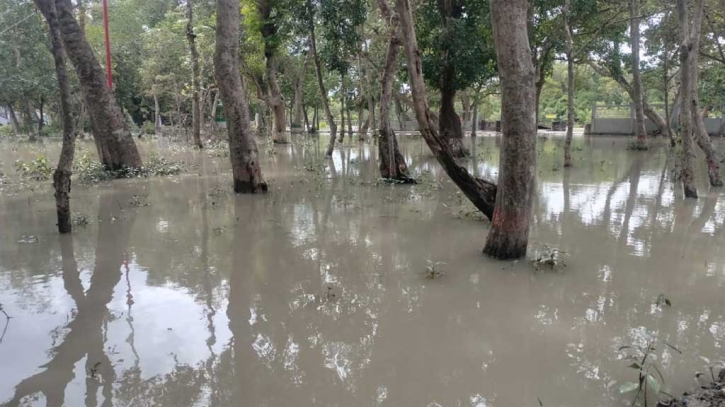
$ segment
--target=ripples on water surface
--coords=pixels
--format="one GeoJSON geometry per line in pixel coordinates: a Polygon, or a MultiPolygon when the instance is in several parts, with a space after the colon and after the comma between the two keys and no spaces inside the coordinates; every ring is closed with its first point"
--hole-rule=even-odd
{"type": "MultiPolygon", "coordinates": [[[[561,139],[539,140],[538,191],[531,237],[534,250],[548,244],[567,253],[567,268],[536,273],[529,262],[503,263],[491,261],[480,255],[489,223],[468,214],[470,210],[419,139],[405,139],[401,145],[412,172],[424,181],[416,186],[377,185],[376,147],[355,144],[336,151],[332,161],[323,160],[325,139],[276,148],[277,154],[264,156],[263,169],[273,189],[265,196],[231,195],[228,159],[145,141],[141,148],[184,163],[189,172],[179,177],[119,181],[99,186],[74,185],[71,208],[91,221],[68,238],[56,235],[53,194],[45,182],[21,189],[6,185],[0,195],[0,303],[12,317],[0,347],[0,403],[38,405],[189,406],[536,406],[539,398],[545,406],[624,405],[618,384],[637,376],[620,358],[618,347],[661,338],[681,349],[683,356],[666,348],[657,350],[671,394],[689,389],[694,372],[707,369],[701,357],[722,359],[725,342],[723,224],[725,212],[721,190],[708,191],[702,167],[698,178],[701,200],[685,201],[665,166],[674,164],[664,147],[642,153],[626,151],[627,139],[575,139],[575,169],[561,170],[561,139]],[[429,262],[438,262],[445,276],[431,281],[421,276],[429,262]],[[653,303],[664,292],[674,304],[662,310],[653,303]]],[[[498,164],[498,139],[479,138],[469,168],[480,176],[495,178],[498,164]]],[[[0,152],[7,176],[17,157],[34,158],[29,145],[15,145],[0,152]]],[[[43,147],[54,162],[59,147],[54,141],[43,147]]]]}

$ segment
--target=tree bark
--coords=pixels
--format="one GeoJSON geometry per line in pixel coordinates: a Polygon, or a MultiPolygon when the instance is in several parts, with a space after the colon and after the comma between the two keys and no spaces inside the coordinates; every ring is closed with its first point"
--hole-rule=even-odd
{"type": "Polygon", "coordinates": [[[56,4],[61,36],[66,54],[71,61],[76,71],[89,113],[90,120],[98,155],[102,163],[109,169],[116,170],[126,167],[139,167],[143,164],[140,155],[128,128],[123,114],[107,82],[106,74],[96,58],[79,25],[75,20],[73,6],[70,0],[56,0],[56,4]]]}
{"type": "Polygon", "coordinates": [[[299,132],[303,131],[303,120],[307,121],[303,116],[303,87],[308,59],[306,56],[302,65],[301,71],[296,79],[295,85],[294,104],[293,108],[294,112],[292,116],[291,131],[295,132],[299,132]]]}
{"type": "Polygon", "coordinates": [[[274,117],[272,129],[272,139],[275,144],[284,144],[288,143],[285,136],[286,124],[284,99],[279,85],[277,76],[278,52],[278,46],[272,43],[278,41],[277,36],[278,29],[272,19],[272,7],[269,0],[258,0],[258,9],[261,20],[262,18],[261,33],[264,40],[264,48],[267,88],[268,94],[266,99],[268,107],[272,112],[274,117]]]}
{"type": "Polygon", "coordinates": [[[635,107],[635,134],[637,138],[636,147],[639,151],[648,149],[644,115],[641,78],[640,71],[640,51],[639,4],[640,0],[629,0],[630,16],[630,31],[632,55],[632,76],[633,100],[635,107]]]}
{"type": "Polygon", "coordinates": [[[477,136],[476,131],[477,133],[478,121],[478,107],[479,103],[478,96],[477,94],[476,98],[473,103],[472,125],[471,133],[471,137],[474,138],[477,136]]]}
{"type": "MultiPolygon", "coordinates": [[[[334,122],[334,118],[330,109],[328,96],[327,95],[327,90],[324,85],[321,62],[316,47],[316,42],[314,24],[313,18],[310,18],[309,24],[310,38],[310,50],[315,64],[317,80],[321,99],[330,131],[330,138],[326,153],[326,156],[331,157],[333,152],[336,138],[337,125],[334,122]]],[[[318,131],[319,129],[319,122],[318,124],[318,131]]]]}
{"type": "Polygon", "coordinates": [[[340,100],[341,104],[340,109],[340,136],[338,141],[341,145],[344,141],[345,135],[345,95],[344,76],[341,75],[341,83],[340,100]]]}
{"type": "Polygon", "coordinates": [[[567,116],[567,128],[564,152],[565,158],[564,168],[573,167],[571,153],[571,147],[573,135],[574,119],[575,76],[573,38],[572,29],[570,19],[571,7],[571,0],[565,0],[564,14],[566,41],[567,75],[567,99],[568,103],[567,116]]]}
{"type": "Polygon", "coordinates": [[[699,73],[699,47],[704,9],[704,0],[695,0],[690,36],[691,37],[690,74],[692,76],[691,101],[690,101],[693,124],[693,136],[701,150],[705,153],[705,157],[708,169],[708,175],[711,186],[718,187],[723,186],[723,181],[720,174],[720,160],[704,124],[703,117],[700,113],[700,106],[698,85],[699,73]]]}
{"type": "Polygon", "coordinates": [[[8,115],[10,119],[13,130],[15,136],[19,136],[21,133],[20,125],[18,121],[17,116],[12,103],[9,103],[7,106],[8,111],[8,115]]]}
{"type": "Polygon", "coordinates": [[[43,136],[43,130],[45,125],[44,112],[45,102],[43,97],[41,96],[38,107],[39,114],[38,117],[38,135],[39,137],[43,136]]]}
{"type": "Polygon", "coordinates": [[[71,233],[72,229],[70,205],[71,179],[74,154],[75,132],[74,134],[70,91],[65,59],[55,4],[55,0],[35,0],[36,5],[48,23],[51,47],[59,89],[63,131],[63,140],[58,164],[53,175],[53,184],[55,192],[58,231],[62,234],[71,233]]]}
{"type": "Polygon", "coordinates": [[[214,59],[215,74],[224,108],[226,119],[235,192],[250,193],[267,192],[267,185],[263,178],[259,160],[259,154],[249,120],[249,111],[247,97],[239,71],[239,56],[238,52],[240,33],[240,2],[236,0],[217,0],[216,41],[214,59]]]}
{"type": "Polygon", "coordinates": [[[462,105],[463,113],[462,119],[464,123],[465,122],[470,121],[472,117],[472,110],[473,102],[467,91],[462,91],[458,93],[462,105]]]}
{"type": "Polygon", "coordinates": [[[158,98],[158,96],[154,93],[153,98],[154,96],[154,132],[157,136],[161,136],[162,134],[162,122],[160,108],[158,98]]]}
{"type": "Polygon", "coordinates": [[[199,54],[195,42],[196,36],[193,25],[193,0],[186,0],[186,15],[187,19],[186,34],[187,39],[191,56],[192,68],[192,132],[194,145],[201,149],[204,147],[201,138],[201,123],[202,119],[201,115],[200,90],[200,73],[199,54]]]}
{"type": "MultiPolygon", "coordinates": [[[[694,181],[694,172],[692,142],[693,131],[691,110],[687,108],[688,104],[683,103],[683,107],[680,110],[680,123],[683,152],[681,158],[681,177],[685,197],[690,198],[697,198],[698,195],[694,181]]],[[[691,61],[692,41],[689,31],[690,27],[690,22],[686,0],[677,0],[678,13],[680,30],[680,91],[682,95],[692,95],[692,89],[694,85],[692,82],[693,78],[691,71],[692,67],[691,61]]]]}
{"type": "Polygon", "coordinates": [[[400,20],[401,38],[404,46],[407,63],[409,82],[413,97],[413,105],[420,132],[422,136],[438,161],[452,180],[473,204],[490,219],[493,217],[494,203],[496,199],[496,185],[488,181],[476,178],[470,175],[465,167],[459,165],[454,159],[447,143],[434,128],[434,123],[431,116],[425,90],[425,86],[422,74],[422,64],[415,31],[410,0],[397,0],[397,9],[400,20]]]}
{"type": "Polygon", "coordinates": [[[535,71],[532,63],[527,30],[527,0],[491,0],[491,17],[497,54],[502,98],[502,140],[499,177],[499,185],[492,225],[483,250],[485,254],[497,259],[511,259],[524,257],[527,249],[530,223],[534,197],[536,162],[536,137],[537,127],[536,118],[535,71]]]}
{"type": "MultiPolygon", "coordinates": [[[[398,37],[398,18],[390,9],[386,0],[378,0],[378,5],[388,28],[388,41],[386,55],[381,82],[379,140],[378,145],[380,174],[383,179],[389,179],[407,183],[415,182],[410,176],[406,162],[399,150],[396,136],[390,125],[390,108],[392,104],[392,98],[393,84],[397,70],[398,56],[400,48],[400,41],[398,37]]],[[[370,118],[374,117],[371,110],[370,118]]]]}

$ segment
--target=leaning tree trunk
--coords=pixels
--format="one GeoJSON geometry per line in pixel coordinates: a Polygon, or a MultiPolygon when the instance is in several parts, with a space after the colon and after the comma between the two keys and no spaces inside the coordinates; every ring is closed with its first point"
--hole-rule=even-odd
{"type": "Polygon", "coordinates": [[[43,136],[43,131],[45,124],[44,116],[44,112],[45,102],[43,97],[41,97],[39,103],[38,112],[39,110],[38,121],[38,135],[39,137],[43,136]]]}
{"type": "Polygon", "coordinates": [[[56,0],[57,14],[64,48],[76,71],[89,113],[91,125],[99,158],[106,167],[115,170],[127,167],[139,167],[143,164],[140,155],[129,130],[122,112],[107,81],[106,75],[84,35],[74,16],[74,9],[71,0],[56,0]]]}
{"type": "MultiPolygon", "coordinates": [[[[680,176],[682,181],[685,197],[697,199],[698,195],[694,181],[694,173],[692,143],[693,130],[691,110],[687,108],[688,104],[684,103],[680,111],[680,121],[681,135],[683,150],[681,158],[681,172],[680,176]]],[[[677,4],[680,30],[680,91],[682,95],[691,95],[693,86],[692,64],[691,63],[692,41],[689,32],[690,24],[686,0],[678,0],[677,4]]]]}
{"type": "Polygon", "coordinates": [[[690,75],[692,76],[691,103],[691,114],[693,122],[693,137],[705,154],[708,170],[710,185],[716,187],[723,186],[723,181],[720,174],[720,160],[704,124],[703,117],[700,113],[700,106],[698,86],[699,70],[699,48],[701,28],[704,10],[703,0],[695,0],[693,20],[690,33],[691,41],[691,47],[690,62],[691,66],[690,75]]]}
{"type": "Polygon", "coordinates": [[[535,121],[536,100],[535,89],[535,71],[532,63],[527,30],[527,16],[528,0],[491,0],[491,17],[498,60],[502,102],[502,140],[499,176],[499,189],[491,228],[483,252],[488,255],[498,259],[513,259],[525,256],[527,248],[534,195],[536,164],[536,139],[537,125],[535,121]]]}
{"type": "Polygon", "coordinates": [[[454,159],[447,143],[435,129],[435,124],[430,114],[422,72],[422,64],[413,21],[411,0],[397,0],[397,10],[400,20],[401,38],[404,46],[407,63],[409,82],[413,98],[413,105],[420,133],[438,161],[452,180],[473,204],[490,219],[493,218],[494,203],[496,199],[496,185],[488,181],[476,178],[470,175],[465,167],[459,165],[454,159]]]}
{"type": "Polygon", "coordinates": [[[192,68],[192,122],[193,128],[192,132],[194,145],[201,149],[204,147],[201,138],[201,124],[202,118],[201,114],[200,91],[200,73],[199,54],[195,43],[196,35],[193,26],[193,0],[187,0],[186,5],[186,15],[187,19],[186,34],[187,39],[191,56],[192,68]]]}
{"type": "Polygon", "coordinates": [[[20,125],[18,121],[16,113],[11,102],[7,106],[8,111],[8,115],[10,119],[13,130],[15,136],[19,136],[21,133],[20,125]]]}
{"type": "Polygon", "coordinates": [[[640,71],[640,33],[639,22],[640,18],[639,13],[639,0],[629,0],[630,12],[630,22],[632,58],[632,76],[633,100],[635,107],[635,134],[637,138],[636,147],[639,151],[648,149],[644,115],[641,78],[640,71]]]}
{"type": "Polygon", "coordinates": [[[572,167],[571,147],[573,135],[574,119],[575,76],[574,61],[573,36],[570,21],[570,6],[571,0],[565,0],[564,14],[566,41],[567,75],[567,99],[568,103],[567,116],[567,126],[565,146],[564,150],[565,160],[564,167],[572,167]]]}
{"type": "MultiPolygon", "coordinates": [[[[388,5],[386,0],[377,0],[382,15],[388,26],[388,42],[385,63],[381,83],[379,140],[378,144],[380,173],[382,178],[411,183],[415,182],[410,176],[406,162],[399,150],[396,136],[390,125],[390,108],[392,104],[392,90],[397,70],[398,56],[400,48],[400,41],[398,37],[398,18],[393,14],[388,5]]],[[[370,118],[374,117],[371,110],[370,118]]]]}
{"type": "Polygon", "coordinates": [[[267,191],[267,185],[263,178],[259,160],[259,154],[249,120],[249,109],[246,93],[241,81],[241,77],[239,73],[239,52],[240,2],[236,0],[217,0],[216,41],[214,59],[215,74],[224,108],[226,119],[235,192],[253,193],[267,191]]]}
{"type": "MultiPolygon", "coordinates": [[[[321,99],[330,131],[330,139],[325,156],[331,157],[333,152],[335,143],[337,126],[334,122],[334,118],[330,109],[328,96],[327,95],[327,90],[324,85],[321,62],[316,47],[316,42],[314,26],[314,22],[311,17],[309,22],[310,38],[310,51],[315,64],[317,81],[321,99]]],[[[318,125],[318,132],[319,130],[319,123],[318,125]]]]}
{"type": "Polygon", "coordinates": [[[60,95],[60,104],[63,126],[63,141],[58,164],[53,175],[53,184],[55,191],[56,206],[59,234],[70,233],[72,228],[69,196],[71,189],[71,178],[74,153],[75,133],[74,135],[71,101],[71,96],[66,68],[65,57],[62,44],[55,4],[55,0],[35,0],[35,4],[40,10],[48,23],[51,46],[60,95]]]}

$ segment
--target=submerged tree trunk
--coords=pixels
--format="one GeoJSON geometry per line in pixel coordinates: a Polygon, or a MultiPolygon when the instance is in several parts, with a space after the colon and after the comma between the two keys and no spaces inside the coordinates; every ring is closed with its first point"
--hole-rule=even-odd
{"type": "Polygon", "coordinates": [[[494,37],[497,52],[502,102],[502,142],[500,162],[499,185],[492,225],[483,250],[485,254],[498,259],[511,259],[525,257],[527,248],[534,196],[536,165],[536,139],[537,125],[535,121],[535,71],[532,63],[527,30],[527,0],[491,0],[491,12],[494,37]]]}
{"type": "Polygon", "coordinates": [[[630,12],[630,31],[632,55],[632,76],[633,100],[635,107],[635,134],[637,138],[636,147],[639,151],[648,149],[644,115],[641,78],[640,71],[640,25],[639,4],[640,0],[629,0],[630,12]]]}
{"type": "Polygon", "coordinates": [[[375,137],[377,133],[376,130],[375,104],[374,97],[374,92],[372,91],[373,85],[373,70],[366,63],[366,77],[368,89],[367,96],[367,107],[369,114],[368,119],[369,123],[369,127],[373,132],[372,136],[375,137]]]}
{"type": "Polygon", "coordinates": [[[422,64],[415,31],[410,0],[397,0],[397,10],[400,20],[401,38],[404,45],[410,86],[413,97],[413,105],[420,132],[429,147],[443,168],[452,180],[473,204],[490,219],[493,218],[493,210],[496,197],[496,185],[488,181],[476,178],[470,175],[465,167],[458,164],[453,157],[448,145],[434,128],[435,125],[430,114],[422,72],[422,64]]]}
{"type": "Polygon", "coordinates": [[[187,19],[186,34],[187,39],[191,56],[192,70],[192,122],[193,128],[192,132],[194,145],[201,149],[204,147],[201,138],[201,124],[202,118],[201,114],[200,91],[200,73],[199,54],[195,43],[196,35],[193,26],[193,0],[186,0],[186,15],[187,19]]]}
{"type": "Polygon", "coordinates": [[[704,10],[704,0],[695,0],[695,4],[693,8],[693,16],[690,35],[691,39],[690,69],[691,81],[692,85],[691,92],[690,109],[693,122],[693,136],[701,150],[705,153],[705,157],[708,169],[708,175],[711,186],[719,187],[724,185],[720,173],[720,160],[705,126],[703,119],[704,114],[700,114],[700,106],[698,86],[699,70],[699,48],[701,29],[704,10]]]}
{"type": "Polygon", "coordinates": [[[59,88],[63,130],[63,139],[61,151],[57,167],[53,175],[53,184],[55,191],[56,206],[59,234],[70,233],[72,228],[69,196],[71,191],[71,178],[74,153],[75,136],[73,126],[73,119],[71,109],[71,97],[66,68],[65,57],[62,44],[55,4],[54,0],[35,0],[36,5],[44,16],[49,26],[49,33],[56,74],[59,88]]]}
{"type": "Polygon", "coordinates": [[[18,121],[17,116],[12,103],[9,103],[7,106],[8,114],[15,136],[19,136],[21,133],[20,125],[18,121]]]}
{"type": "Polygon", "coordinates": [[[128,128],[123,114],[107,82],[106,75],[74,17],[73,5],[71,0],[56,0],[57,14],[64,48],[76,71],[89,113],[90,121],[99,158],[106,167],[115,170],[125,167],[140,167],[142,163],[140,155],[128,128]]]}
{"type": "Polygon", "coordinates": [[[572,167],[571,147],[573,135],[574,119],[575,76],[574,61],[573,35],[570,20],[570,6],[571,0],[565,0],[564,14],[566,41],[567,75],[567,99],[568,103],[567,116],[567,126],[565,146],[564,150],[565,160],[564,167],[572,167]]]}
{"type": "MultiPolygon", "coordinates": [[[[400,48],[400,41],[398,37],[398,19],[385,0],[377,0],[382,15],[388,26],[388,40],[385,63],[381,83],[380,110],[380,120],[378,149],[379,153],[379,169],[382,178],[410,183],[415,181],[410,177],[406,162],[399,150],[396,136],[390,125],[390,108],[392,104],[392,89],[397,71],[398,56],[400,48]]],[[[370,118],[374,117],[371,110],[370,118]]]]}
{"type": "Polygon", "coordinates": [[[217,0],[216,41],[214,59],[215,74],[224,108],[226,119],[235,192],[252,193],[267,191],[267,185],[263,178],[259,160],[259,154],[249,121],[249,111],[247,97],[239,72],[239,53],[240,2],[236,0],[217,0]]]}
{"type": "MultiPolygon", "coordinates": [[[[697,199],[698,195],[694,181],[694,167],[693,162],[692,139],[693,134],[692,117],[688,104],[683,103],[680,113],[680,121],[681,135],[683,150],[681,158],[681,175],[685,197],[697,199]]],[[[691,73],[692,66],[691,62],[692,42],[691,36],[689,32],[690,22],[686,0],[677,0],[679,24],[680,30],[680,75],[681,79],[680,84],[680,93],[683,95],[691,95],[693,86],[695,85],[692,81],[693,77],[691,73]]]]}
{"type": "MultiPolygon", "coordinates": [[[[327,90],[324,85],[321,62],[316,47],[316,42],[314,26],[314,22],[312,17],[309,22],[310,38],[310,49],[315,66],[318,85],[320,96],[326,116],[330,132],[330,139],[325,156],[331,157],[333,152],[335,143],[337,127],[334,122],[334,118],[330,109],[329,102],[327,94],[327,90]]],[[[318,131],[319,129],[319,122],[318,124],[318,131]]]]}

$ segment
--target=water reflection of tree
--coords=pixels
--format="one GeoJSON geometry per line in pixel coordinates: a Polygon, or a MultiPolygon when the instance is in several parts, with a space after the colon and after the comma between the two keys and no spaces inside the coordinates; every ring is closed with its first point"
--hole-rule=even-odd
{"type": "Polygon", "coordinates": [[[133,211],[121,211],[115,203],[116,196],[110,193],[102,196],[99,217],[99,228],[96,246],[95,265],[88,289],[85,293],[79,277],[71,236],[61,236],[62,274],[64,286],[76,304],[75,318],[64,327],[68,332],[62,342],[51,350],[52,357],[50,361],[41,367],[43,371],[23,380],[16,386],[15,393],[8,406],[18,405],[24,397],[40,392],[46,396],[48,406],[64,406],[65,387],[76,377],[73,371],[75,363],[86,357],[87,385],[86,405],[93,406],[97,405],[97,389],[102,388],[103,406],[112,406],[112,386],[117,376],[104,348],[104,332],[110,316],[107,307],[113,296],[114,287],[121,281],[121,267],[126,260],[126,250],[131,229],[135,217],[133,211]]]}

